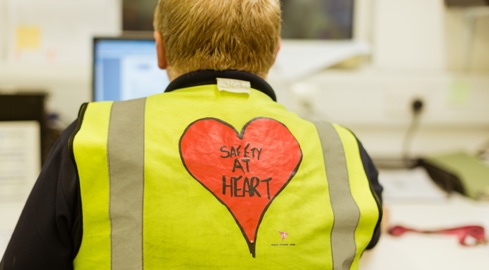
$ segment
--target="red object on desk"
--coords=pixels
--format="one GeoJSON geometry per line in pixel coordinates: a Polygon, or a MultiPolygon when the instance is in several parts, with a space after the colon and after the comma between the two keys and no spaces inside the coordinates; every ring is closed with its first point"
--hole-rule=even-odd
{"type": "Polygon", "coordinates": [[[456,235],[458,238],[460,244],[464,246],[474,246],[488,243],[487,240],[484,227],[475,225],[456,227],[444,229],[432,230],[422,230],[410,228],[402,226],[397,225],[389,228],[388,233],[393,236],[400,236],[408,232],[411,232],[427,234],[439,234],[456,235]]]}

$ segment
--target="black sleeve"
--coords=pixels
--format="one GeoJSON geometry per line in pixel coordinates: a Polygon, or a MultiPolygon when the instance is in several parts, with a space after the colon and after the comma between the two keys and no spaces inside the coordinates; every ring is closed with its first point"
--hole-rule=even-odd
{"type": "Polygon", "coordinates": [[[378,177],[379,173],[372,160],[363,146],[359,140],[358,142],[361,157],[365,172],[369,180],[371,187],[377,198],[376,198],[379,210],[380,217],[376,226],[373,237],[372,237],[371,241],[367,247],[367,249],[372,249],[377,243],[380,237],[381,232],[382,210],[382,196],[383,188],[379,182],[378,177]]]}
{"type": "Polygon", "coordinates": [[[82,229],[80,196],[79,191],[79,182],[75,164],[68,148],[70,137],[76,126],[76,121],[64,131],[53,147],[29,196],[7,247],[0,265],[0,270],[21,269],[48,269],[52,270],[61,269],[73,269],[73,260],[77,253],[81,240],[82,229]]]}

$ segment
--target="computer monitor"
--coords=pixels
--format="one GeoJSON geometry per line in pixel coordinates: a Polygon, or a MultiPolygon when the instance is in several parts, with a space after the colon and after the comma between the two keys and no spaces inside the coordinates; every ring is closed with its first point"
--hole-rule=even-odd
{"type": "Polygon", "coordinates": [[[354,23],[354,0],[311,0],[307,1],[301,0],[281,0],[282,16],[282,30],[281,35],[283,39],[327,40],[349,40],[353,39],[354,23]]]}
{"type": "Polygon", "coordinates": [[[484,6],[488,6],[489,4],[489,0],[445,0],[445,2],[446,6],[451,7],[471,7],[484,6]]]}
{"type": "Polygon", "coordinates": [[[95,37],[93,40],[93,58],[92,71],[93,81],[92,90],[92,101],[113,101],[133,99],[164,92],[169,82],[166,72],[158,68],[156,53],[155,42],[150,36],[138,36],[136,37],[95,37]]]}
{"type": "MultiPolygon", "coordinates": [[[[355,0],[281,0],[282,16],[282,38],[287,39],[326,40],[351,40],[354,36],[353,30],[355,17],[354,10],[355,0]]],[[[122,0],[122,31],[153,31],[153,14],[158,2],[157,0],[122,0]]],[[[463,0],[466,1],[486,1],[484,0],[463,0]]]]}

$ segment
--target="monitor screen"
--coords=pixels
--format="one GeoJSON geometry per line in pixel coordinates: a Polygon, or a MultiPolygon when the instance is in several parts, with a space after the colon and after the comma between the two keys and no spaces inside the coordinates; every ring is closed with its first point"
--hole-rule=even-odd
{"type": "MultiPolygon", "coordinates": [[[[355,0],[281,0],[282,16],[282,38],[287,39],[316,40],[350,40],[353,38],[354,10],[355,0]]],[[[155,8],[158,2],[157,0],[122,0],[122,21],[123,31],[153,31],[152,21],[155,8]]],[[[484,0],[469,0],[472,1],[486,1],[484,0]]]]}
{"type": "Polygon", "coordinates": [[[354,10],[354,0],[282,0],[282,38],[287,39],[301,39],[324,40],[349,40],[353,38],[354,10]]]}
{"type": "Polygon", "coordinates": [[[93,63],[92,67],[93,85],[92,101],[123,100],[133,99],[164,92],[169,82],[166,72],[158,67],[157,63],[155,43],[153,39],[140,37],[136,38],[111,38],[95,37],[93,45],[93,63]]]}
{"type": "Polygon", "coordinates": [[[154,11],[158,3],[158,0],[122,0],[122,23],[123,31],[153,31],[153,19],[154,11]]]}
{"type": "Polygon", "coordinates": [[[489,0],[445,0],[445,4],[449,7],[461,7],[480,6],[489,5],[489,0]]]}

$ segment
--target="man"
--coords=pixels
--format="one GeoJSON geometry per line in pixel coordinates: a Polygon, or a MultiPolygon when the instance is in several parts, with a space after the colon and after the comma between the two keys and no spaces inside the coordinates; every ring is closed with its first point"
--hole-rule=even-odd
{"type": "Polygon", "coordinates": [[[166,69],[172,82],[164,93],[141,99],[119,102],[88,103],[82,106],[78,120],[64,132],[44,167],[22,214],[3,258],[2,269],[316,269],[357,269],[360,257],[365,248],[375,246],[379,236],[381,213],[380,186],[377,179],[377,172],[366,152],[353,134],[342,126],[325,123],[314,124],[295,115],[276,102],[274,92],[264,80],[279,50],[280,10],[279,0],[160,0],[155,13],[155,35],[159,67],[166,69]]]}

